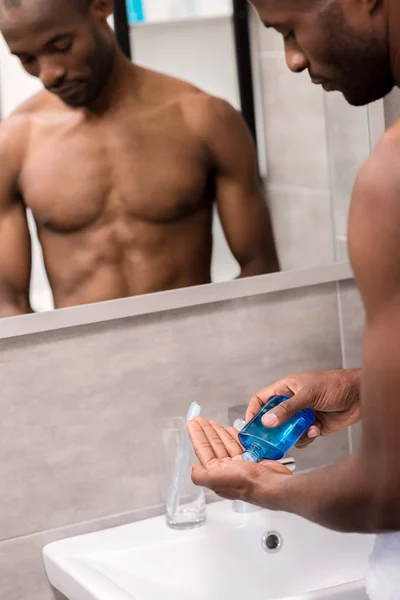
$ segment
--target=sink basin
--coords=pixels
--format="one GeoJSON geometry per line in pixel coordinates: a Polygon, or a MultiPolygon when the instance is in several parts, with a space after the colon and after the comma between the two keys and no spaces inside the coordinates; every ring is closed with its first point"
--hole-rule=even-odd
{"type": "Polygon", "coordinates": [[[366,574],[368,558],[373,545],[374,537],[332,532],[292,515],[261,510],[250,514],[234,514],[231,502],[218,502],[207,507],[207,523],[202,528],[179,532],[167,528],[163,516],[108,530],[60,541],[46,546],[43,551],[46,570],[51,584],[70,600],[227,600],[242,600],[247,597],[253,600],[367,600],[363,582],[366,574]]]}

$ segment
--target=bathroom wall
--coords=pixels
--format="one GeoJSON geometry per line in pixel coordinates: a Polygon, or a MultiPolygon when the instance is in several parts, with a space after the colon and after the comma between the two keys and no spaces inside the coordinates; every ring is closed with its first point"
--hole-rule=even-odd
{"type": "Polygon", "coordinates": [[[351,107],[341,93],[324,94],[324,99],[326,123],[328,156],[332,210],[333,229],[335,238],[335,255],[337,260],[344,261],[348,259],[347,244],[347,236],[348,216],[353,187],[360,167],[369,156],[371,148],[368,107],[351,107]]]}
{"type": "Polygon", "coordinates": [[[385,110],[386,126],[389,127],[395,123],[400,117],[400,88],[395,88],[387,97],[385,100],[385,110]]]}
{"type": "MultiPolygon", "coordinates": [[[[343,368],[359,368],[362,363],[362,337],[365,314],[361,299],[359,294],[355,287],[354,282],[344,282],[339,284],[339,288],[340,292],[338,297],[339,301],[340,326],[342,331],[343,355],[343,368]]],[[[350,429],[350,451],[354,452],[358,450],[360,446],[362,437],[362,424],[358,424],[350,429]]]]}
{"type": "Polygon", "coordinates": [[[255,43],[258,50],[259,63],[262,74],[264,119],[268,166],[267,192],[271,208],[282,268],[297,268],[303,265],[314,265],[333,262],[334,254],[330,196],[326,129],[323,92],[319,87],[310,85],[308,74],[293,75],[286,66],[282,37],[272,30],[265,29],[253,13],[255,27],[255,43]]]}
{"type": "Polygon", "coordinates": [[[262,73],[264,120],[268,170],[267,189],[273,217],[281,262],[284,269],[328,263],[335,259],[342,260],[346,258],[347,217],[352,188],[357,170],[370,152],[368,113],[367,107],[357,108],[349,106],[340,93],[325,93],[321,86],[311,85],[308,72],[297,74],[291,73],[286,64],[282,36],[271,30],[265,29],[253,12],[254,46],[262,73]]]}
{"type": "MultiPolygon", "coordinates": [[[[16,339],[0,342],[0,369],[2,385],[0,399],[1,428],[0,447],[0,597],[9,600],[52,600],[52,594],[45,577],[41,557],[41,546],[53,540],[126,522],[160,512],[160,457],[155,426],[159,417],[184,413],[189,401],[196,400],[202,404],[206,415],[226,422],[229,406],[245,403],[254,391],[289,372],[342,367],[343,358],[352,363],[359,360],[361,318],[358,298],[350,281],[338,286],[334,283],[120,321],[16,339]]],[[[300,470],[340,459],[350,451],[347,431],[334,437],[325,439],[296,455],[300,470]]]]}

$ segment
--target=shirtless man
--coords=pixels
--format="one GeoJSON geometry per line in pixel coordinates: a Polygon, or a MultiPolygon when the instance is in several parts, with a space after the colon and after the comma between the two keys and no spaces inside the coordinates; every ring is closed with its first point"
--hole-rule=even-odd
{"type": "Polygon", "coordinates": [[[12,53],[17,56],[28,73],[40,79],[46,89],[21,106],[0,128],[0,317],[31,313],[29,299],[31,248],[25,208],[30,208],[35,219],[56,308],[76,305],[210,282],[213,204],[217,205],[227,240],[241,268],[242,277],[277,271],[278,266],[267,207],[258,183],[255,149],[250,135],[240,115],[224,101],[209,96],[187,83],[135,66],[124,57],[107,22],[112,9],[112,0],[0,0],[0,29],[12,53]]]}
{"type": "MultiPolygon", "coordinates": [[[[363,419],[363,438],[361,448],[347,459],[327,468],[294,477],[282,464],[267,461],[255,464],[241,461],[242,451],[235,432],[201,418],[188,426],[201,464],[194,467],[193,478],[196,483],[214,490],[225,498],[246,500],[270,509],[295,513],[326,527],[347,532],[392,533],[379,536],[368,583],[371,599],[399,600],[400,538],[400,530],[400,462],[399,458],[400,422],[400,121],[386,133],[360,171],[353,193],[349,227],[349,249],[357,284],[361,293],[366,313],[362,369],[294,375],[267,387],[252,398],[247,415],[248,420],[276,393],[293,397],[264,416],[265,427],[277,427],[306,406],[315,410],[317,420],[302,443],[336,432],[363,419]]],[[[294,73],[308,70],[313,81],[322,84],[326,90],[339,90],[352,105],[364,105],[386,95],[394,85],[400,86],[400,0],[252,0],[264,25],[277,29],[284,36],[287,64],[294,73]]]]}

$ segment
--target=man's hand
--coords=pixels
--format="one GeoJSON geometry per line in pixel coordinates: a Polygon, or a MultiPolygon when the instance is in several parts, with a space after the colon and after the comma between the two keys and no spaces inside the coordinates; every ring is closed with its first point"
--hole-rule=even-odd
{"type": "Polygon", "coordinates": [[[265,388],[252,397],[246,415],[246,422],[254,417],[273,395],[291,396],[289,400],[284,402],[264,415],[263,424],[267,427],[272,428],[282,424],[302,409],[311,408],[315,413],[316,421],[305,436],[300,440],[298,447],[307,445],[320,436],[331,434],[356,423],[361,419],[360,404],[360,370],[343,370],[339,371],[315,372],[290,376],[272,385],[265,388]]]}
{"type": "Polygon", "coordinates": [[[201,464],[192,466],[192,479],[195,484],[209,489],[225,499],[242,500],[271,509],[276,509],[276,491],[287,478],[292,476],[291,471],[279,463],[272,461],[266,461],[258,463],[247,462],[242,460],[243,449],[238,440],[238,432],[233,428],[226,429],[216,422],[199,417],[188,423],[188,430],[197,456],[201,464]]]}

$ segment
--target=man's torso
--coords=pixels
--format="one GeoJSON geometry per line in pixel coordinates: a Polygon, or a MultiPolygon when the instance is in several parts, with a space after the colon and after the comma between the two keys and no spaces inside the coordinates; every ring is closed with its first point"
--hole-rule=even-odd
{"type": "Polygon", "coordinates": [[[212,168],[205,144],[191,132],[185,118],[183,97],[194,90],[177,89],[177,96],[164,104],[144,105],[131,100],[102,117],[83,117],[81,112],[47,107],[32,112],[19,182],[20,191],[26,206],[32,210],[37,226],[48,275],[57,307],[110,299],[209,282],[212,245],[212,213],[213,191],[212,168]]]}

